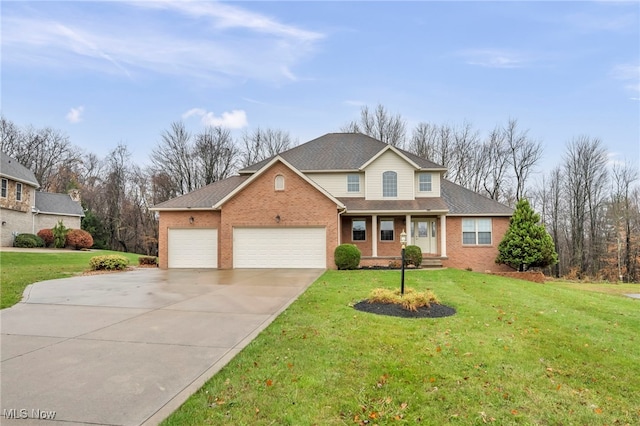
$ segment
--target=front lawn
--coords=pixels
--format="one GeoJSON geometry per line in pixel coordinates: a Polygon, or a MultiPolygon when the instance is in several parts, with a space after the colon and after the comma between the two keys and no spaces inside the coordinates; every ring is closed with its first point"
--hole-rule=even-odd
{"type": "Polygon", "coordinates": [[[380,316],[358,311],[349,306],[367,297],[372,287],[399,287],[399,271],[328,271],[237,356],[162,424],[167,425],[203,424],[228,425],[276,424],[280,425],[439,424],[640,424],[640,300],[564,287],[559,284],[541,284],[457,270],[407,272],[406,285],[420,291],[430,288],[443,303],[458,309],[454,316],[436,319],[410,319],[380,316]]]}
{"type": "Polygon", "coordinates": [[[0,277],[1,281],[0,292],[0,310],[12,306],[20,301],[25,288],[32,283],[51,279],[64,278],[89,270],[89,259],[95,256],[110,254],[118,254],[127,257],[132,265],[137,265],[139,254],[117,252],[102,250],[95,251],[38,253],[32,252],[14,252],[6,251],[0,252],[0,277]]]}

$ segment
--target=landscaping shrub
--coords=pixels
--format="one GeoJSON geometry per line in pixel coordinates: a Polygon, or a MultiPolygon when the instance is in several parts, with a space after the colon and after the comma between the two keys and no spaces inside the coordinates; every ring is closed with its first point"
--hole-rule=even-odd
{"type": "Polygon", "coordinates": [[[54,242],[54,238],[53,231],[50,229],[40,229],[42,230],[38,231],[37,236],[41,238],[44,242],[44,247],[48,247],[52,246],[54,242]]]}
{"type": "Polygon", "coordinates": [[[157,266],[158,262],[158,258],[154,256],[139,256],[138,261],[139,265],[150,265],[157,266]]]}
{"type": "Polygon", "coordinates": [[[421,248],[415,245],[410,245],[405,248],[405,266],[412,264],[417,268],[420,267],[423,260],[421,248]]]}
{"type": "Polygon", "coordinates": [[[92,270],[124,270],[129,265],[129,261],[126,257],[119,255],[106,255],[102,256],[95,256],[90,259],[89,264],[92,270]]]}
{"type": "Polygon", "coordinates": [[[43,239],[34,234],[23,233],[17,235],[14,240],[14,247],[25,248],[31,248],[44,247],[44,243],[43,239]]]}
{"type": "Polygon", "coordinates": [[[357,269],[359,265],[361,257],[361,252],[355,245],[351,244],[342,244],[335,248],[334,257],[335,263],[338,269],[343,270],[353,269],[357,269]]]}
{"type": "Polygon", "coordinates": [[[61,219],[52,230],[54,238],[54,248],[64,248],[66,243],[66,235],[69,230],[64,225],[61,219]]]}
{"type": "Polygon", "coordinates": [[[86,231],[79,229],[72,229],[67,232],[66,237],[66,245],[72,247],[77,250],[82,249],[87,249],[93,246],[93,239],[90,233],[86,231]]]}
{"type": "Polygon", "coordinates": [[[437,297],[430,289],[423,292],[418,292],[411,288],[406,288],[404,296],[400,294],[400,290],[396,289],[394,290],[383,288],[377,288],[371,291],[369,298],[367,300],[368,303],[389,303],[401,305],[404,309],[415,312],[418,308],[425,307],[429,307],[431,303],[439,304],[439,302],[437,297]]]}

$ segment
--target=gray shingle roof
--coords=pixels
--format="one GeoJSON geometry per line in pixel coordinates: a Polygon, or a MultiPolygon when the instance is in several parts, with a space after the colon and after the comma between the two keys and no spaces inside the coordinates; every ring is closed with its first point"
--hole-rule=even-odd
{"type": "Polygon", "coordinates": [[[364,212],[375,211],[393,212],[422,211],[445,212],[449,209],[443,199],[439,197],[429,198],[417,198],[414,200],[367,200],[364,198],[351,198],[346,197],[338,199],[347,207],[347,213],[360,211],[364,212]]]}
{"type": "Polygon", "coordinates": [[[198,208],[211,208],[245,181],[250,176],[246,175],[244,176],[234,176],[211,184],[176,198],[168,200],[164,202],[154,206],[154,209],[167,209],[198,208]]]}
{"type": "Polygon", "coordinates": [[[16,160],[3,152],[0,152],[0,174],[4,177],[30,185],[36,188],[40,186],[34,173],[30,170],[22,165],[16,160]]]}
{"type": "Polygon", "coordinates": [[[69,194],[51,193],[36,191],[35,198],[35,208],[42,214],[54,214],[74,216],[85,217],[84,212],[81,206],[78,202],[72,200],[69,194]]]}
{"type": "MultiPolygon", "coordinates": [[[[303,172],[313,171],[348,170],[357,170],[389,145],[371,137],[358,133],[330,133],[295,147],[280,154],[281,157],[297,169],[303,172]]],[[[444,167],[425,159],[419,157],[402,150],[398,150],[424,169],[444,169],[444,167]]],[[[240,170],[240,173],[249,173],[257,171],[270,161],[273,157],[240,170]]]]}
{"type": "Polygon", "coordinates": [[[503,204],[468,189],[445,179],[441,180],[441,194],[449,208],[449,215],[482,215],[511,216],[515,210],[503,204]]]}

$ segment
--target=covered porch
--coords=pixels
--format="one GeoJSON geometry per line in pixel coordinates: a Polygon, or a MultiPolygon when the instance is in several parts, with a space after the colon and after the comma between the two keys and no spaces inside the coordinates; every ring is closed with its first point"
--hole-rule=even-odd
{"type": "MultiPolygon", "coordinates": [[[[401,248],[400,235],[403,231],[407,234],[407,245],[415,245],[421,248],[425,266],[441,266],[441,260],[447,258],[447,251],[446,228],[447,220],[446,215],[448,211],[439,198],[419,200],[411,200],[411,205],[407,206],[407,201],[380,201],[376,204],[385,204],[371,207],[387,207],[383,209],[369,210],[355,208],[362,207],[353,202],[346,201],[347,210],[340,217],[340,244],[347,243],[356,245],[361,250],[361,266],[386,266],[395,261],[399,261],[401,256],[401,248]],[[415,208],[402,210],[401,207],[414,207],[415,208]]],[[[368,202],[369,205],[376,202],[368,202]]]]}

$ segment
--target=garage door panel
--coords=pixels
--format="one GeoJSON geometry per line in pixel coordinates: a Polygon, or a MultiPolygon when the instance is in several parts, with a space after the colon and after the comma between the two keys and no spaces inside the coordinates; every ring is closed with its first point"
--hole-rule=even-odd
{"type": "Polygon", "coordinates": [[[168,245],[169,251],[168,256],[169,264],[169,268],[217,268],[217,248],[218,244],[217,229],[188,228],[190,229],[169,229],[168,238],[168,245]]]}
{"type": "Polygon", "coordinates": [[[287,227],[280,227],[276,228],[234,228],[234,268],[326,268],[326,229],[318,227],[299,228],[287,227]]]}

